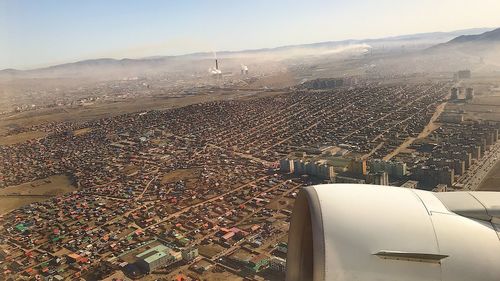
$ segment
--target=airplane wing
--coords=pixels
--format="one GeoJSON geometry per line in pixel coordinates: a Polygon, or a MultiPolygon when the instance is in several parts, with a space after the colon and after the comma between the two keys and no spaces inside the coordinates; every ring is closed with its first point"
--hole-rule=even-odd
{"type": "Polygon", "coordinates": [[[426,191],[385,186],[344,184],[329,184],[303,188],[296,199],[292,216],[289,236],[286,280],[318,280],[347,281],[382,280],[386,281],[417,280],[467,281],[472,280],[500,280],[500,226],[495,221],[498,216],[500,197],[500,193],[488,192],[471,192],[435,193],[426,191]]]}

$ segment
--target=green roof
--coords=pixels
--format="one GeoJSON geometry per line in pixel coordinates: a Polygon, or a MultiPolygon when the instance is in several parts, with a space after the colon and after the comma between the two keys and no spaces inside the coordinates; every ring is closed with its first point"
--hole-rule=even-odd
{"type": "Polygon", "coordinates": [[[151,263],[161,258],[168,256],[170,254],[163,252],[159,252],[155,251],[150,253],[145,257],[143,257],[143,260],[147,263],[151,263]]]}
{"type": "Polygon", "coordinates": [[[21,224],[16,225],[16,229],[17,229],[22,232],[24,232],[27,228],[23,223],[19,223],[21,224]]]}
{"type": "Polygon", "coordinates": [[[151,263],[159,259],[169,255],[170,248],[164,245],[158,245],[139,254],[135,257],[142,259],[147,263],[151,263]]]}

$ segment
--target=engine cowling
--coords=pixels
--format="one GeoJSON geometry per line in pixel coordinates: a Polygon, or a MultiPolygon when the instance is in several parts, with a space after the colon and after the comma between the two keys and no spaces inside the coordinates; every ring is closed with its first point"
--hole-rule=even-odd
{"type": "Polygon", "coordinates": [[[300,191],[295,203],[291,221],[288,246],[286,281],[306,280],[357,281],[371,280],[396,281],[404,280],[477,281],[500,281],[500,193],[490,192],[469,192],[435,193],[426,191],[385,186],[346,184],[330,184],[306,187],[300,191]]]}

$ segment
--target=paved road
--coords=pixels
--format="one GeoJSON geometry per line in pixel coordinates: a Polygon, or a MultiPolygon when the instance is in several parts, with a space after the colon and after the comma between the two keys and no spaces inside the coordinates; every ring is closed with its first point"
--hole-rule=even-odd
{"type": "Polygon", "coordinates": [[[471,166],[468,170],[456,183],[462,183],[464,186],[464,190],[477,190],[483,181],[486,179],[487,175],[495,165],[500,157],[500,142],[498,142],[490,148],[480,160],[471,166]]]}

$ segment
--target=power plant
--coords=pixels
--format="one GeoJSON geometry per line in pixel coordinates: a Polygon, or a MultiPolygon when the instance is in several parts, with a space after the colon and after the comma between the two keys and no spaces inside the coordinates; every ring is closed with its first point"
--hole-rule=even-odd
{"type": "Polygon", "coordinates": [[[222,72],[219,68],[219,66],[217,56],[215,52],[214,51],[215,67],[215,68],[210,67],[209,70],[209,71],[212,75],[213,76],[221,77],[222,76],[222,72]]]}

